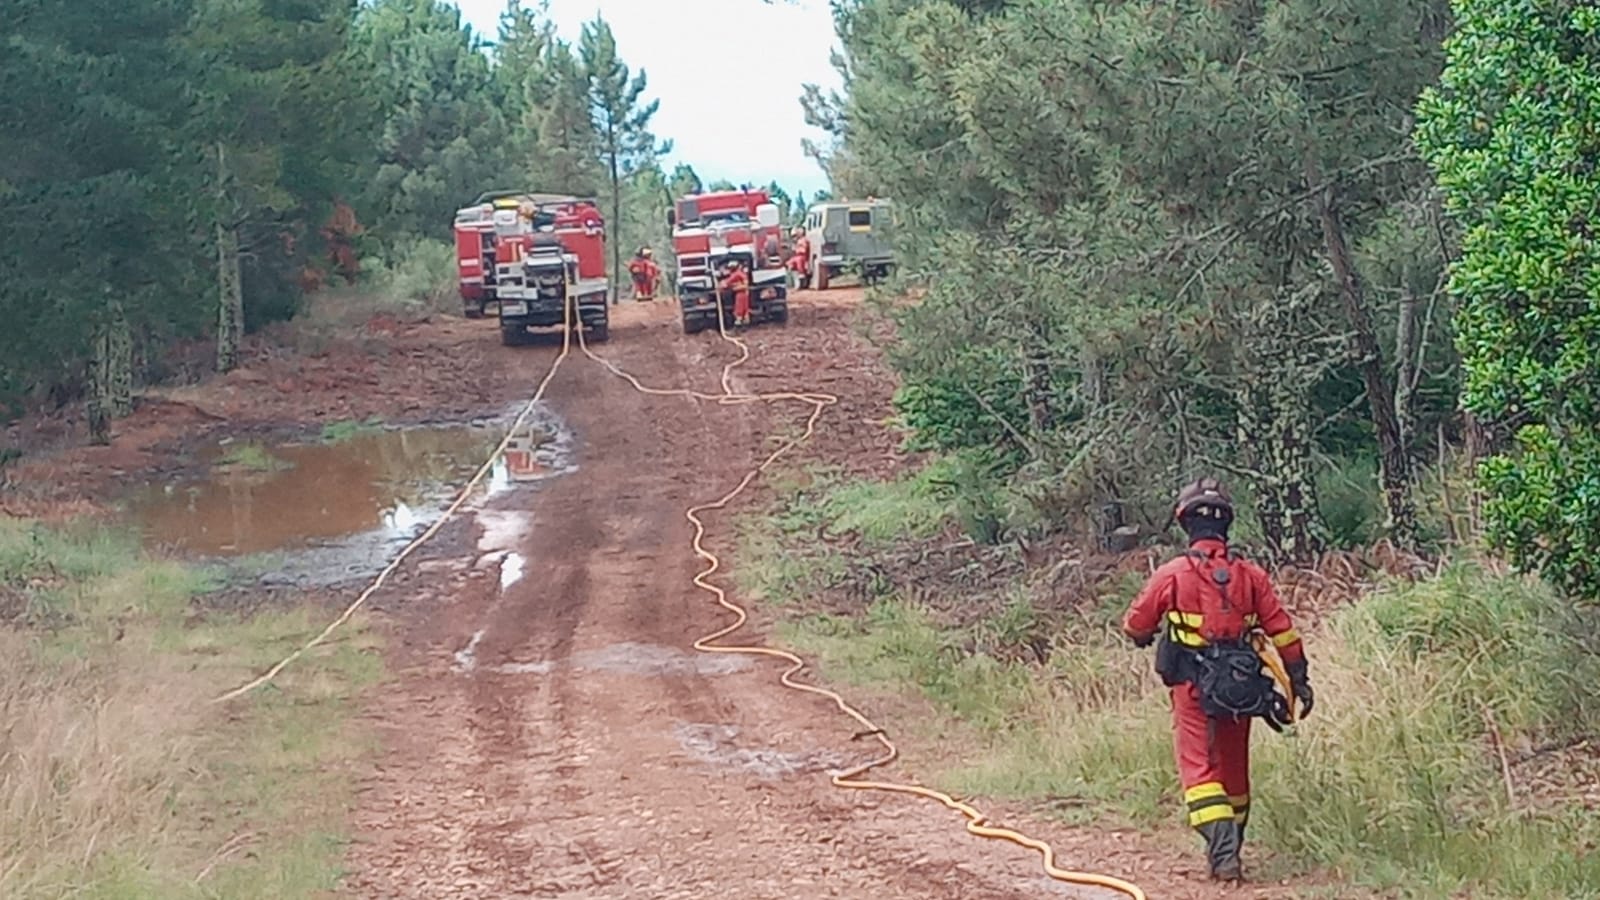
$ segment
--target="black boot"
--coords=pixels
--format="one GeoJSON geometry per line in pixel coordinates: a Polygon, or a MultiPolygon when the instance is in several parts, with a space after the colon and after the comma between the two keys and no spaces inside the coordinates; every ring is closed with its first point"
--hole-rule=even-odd
{"type": "Polygon", "coordinates": [[[1240,858],[1240,851],[1242,843],[1242,827],[1233,819],[1208,823],[1198,828],[1207,843],[1207,852],[1212,878],[1217,880],[1235,882],[1242,880],[1242,868],[1240,858]]]}

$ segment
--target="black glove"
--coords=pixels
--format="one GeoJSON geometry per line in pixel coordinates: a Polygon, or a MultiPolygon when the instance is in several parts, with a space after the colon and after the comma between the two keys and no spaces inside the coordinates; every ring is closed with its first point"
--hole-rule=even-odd
{"type": "Polygon", "coordinates": [[[1297,718],[1304,719],[1309,716],[1314,706],[1314,693],[1309,683],[1308,676],[1308,663],[1304,659],[1286,666],[1287,674],[1289,675],[1294,695],[1300,704],[1297,718]]]}
{"type": "Polygon", "coordinates": [[[1130,639],[1137,648],[1148,648],[1155,642],[1155,634],[1151,634],[1143,637],[1137,637],[1130,635],[1130,639]]]}

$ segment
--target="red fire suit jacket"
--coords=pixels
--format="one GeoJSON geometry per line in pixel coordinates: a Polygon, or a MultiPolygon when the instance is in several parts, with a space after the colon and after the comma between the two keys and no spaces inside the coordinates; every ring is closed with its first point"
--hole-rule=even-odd
{"type": "Polygon", "coordinates": [[[1303,643],[1274,589],[1269,575],[1257,564],[1230,555],[1227,545],[1221,540],[1208,538],[1194,542],[1189,551],[1157,568],[1133,602],[1123,620],[1123,631],[1137,643],[1150,640],[1164,627],[1170,641],[1185,648],[1200,649],[1214,640],[1236,639],[1258,626],[1270,637],[1286,664],[1292,665],[1305,659],[1303,643]],[[1213,579],[1213,571],[1224,566],[1229,572],[1226,596],[1213,579]]]}

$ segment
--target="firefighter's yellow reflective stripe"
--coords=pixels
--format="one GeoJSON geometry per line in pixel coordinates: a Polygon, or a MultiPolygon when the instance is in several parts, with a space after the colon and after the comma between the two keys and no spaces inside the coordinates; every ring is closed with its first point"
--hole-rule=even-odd
{"type": "Polygon", "coordinates": [[[1203,624],[1203,616],[1198,613],[1188,613],[1174,610],[1166,613],[1167,621],[1193,629],[1198,629],[1203,624]]]}
{"type": "Polygon", "coordinates": [[[1175,626],[1169,629],[1169,635],[1174,642],[1188,647],[1201,648],[1207,646],[1207,640],[1195,632],[1186,630],[1180,627],[1175,626]]]}
{"type": "Polygon", "coordinates": [[[1198,827],[1212,822],[1235,819],[1236,815],[1233,807],[1225,803],[1223,803],[1189,811],[1188,822],[1191,827],[1198,827]]]}
{"type": "Polygon", "coordinates": [[[1271,637],[1275,646],[1281,648],[1287,646],[1300,640],[1300,637],[1294,627],[1271,637]]]}
{"type": "Polygon", "coordinates": [[[1186,804],[1193,804],[1199,801],[1217,798],[1227,798],[1228,796],[1222,784],[1218,782],[1207,782],[1196,785],[1185,790],[1183,798],[1186,804]]]}

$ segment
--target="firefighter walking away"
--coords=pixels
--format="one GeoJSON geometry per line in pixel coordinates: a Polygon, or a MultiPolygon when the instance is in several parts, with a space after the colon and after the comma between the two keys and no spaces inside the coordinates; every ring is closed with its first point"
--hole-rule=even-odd
{"type": "Polygon", "coordinates": [[[1302,718],[1312,711],[1313,697],[1303,645],[1266,572],[1228,547],[1228,532],[1235,513],[1227,490],[1214,479],[1204,478],[1181,489],[1173,515],[1189,539],[1189,550],[1155,570],[1124,617],[1123,630],[1138,647],[1157,645],[1155,669],[1170,690],[1174,751],[1190,825],[1204,838],[1212,878],[1238,882],[1243,876],[1240,855],[1251,806],[1249,751],[1251,720],[1259,717],[1277,731],[1295,718],[1292,701],[1280,694],[1264,668],[1263,643],[1270,642],[1282,659],[1302,718]]]}

